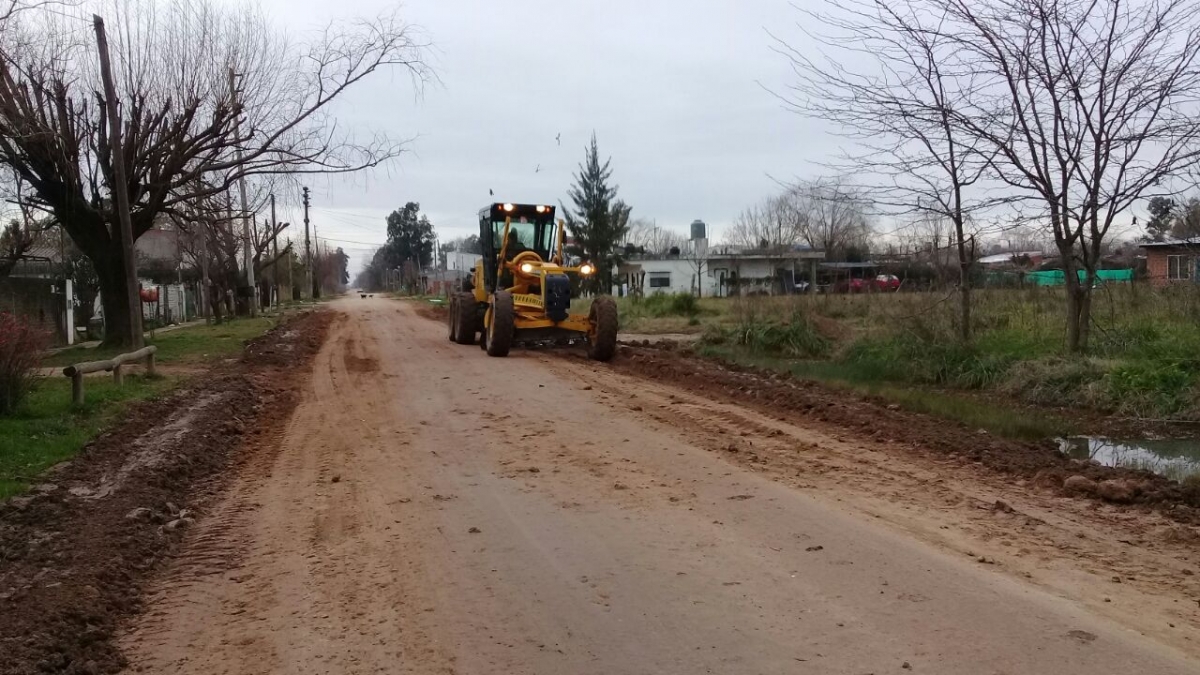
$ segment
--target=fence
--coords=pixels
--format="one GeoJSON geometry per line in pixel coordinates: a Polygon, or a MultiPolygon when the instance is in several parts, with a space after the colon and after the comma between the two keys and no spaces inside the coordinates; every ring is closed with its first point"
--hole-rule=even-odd
{"type": "Polygon", "coordinates": [[[118,355],[111,359],[81,363],[68,366],[63,369],[63,375],[72,379],[72,397],[74,405],[81,405],[85,402],[84,387],[84,375],[97,372],[112,372],[115,383],[119,385],[123,383],[123,377],[122,366],[127,363],[131,363],[146,359],[147,374],[156,375],[155,360],[156,346],[150,345],[134,352],[118,355]]]}

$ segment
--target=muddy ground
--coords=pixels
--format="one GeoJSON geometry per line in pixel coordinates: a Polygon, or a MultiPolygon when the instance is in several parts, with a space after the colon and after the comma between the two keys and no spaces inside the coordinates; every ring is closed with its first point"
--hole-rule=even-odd
{"type": "Polygon", "coordinates": [[[409,303],[353,297],[337,301],[338,315],[278,448],[240,466],[221,500],[191,527],[183,549],[146,592],[146,609],[124,625],[119,640],[134,672],[217,674],[346,673],[612,675],[618,673],[924,673],[1191,674],[1200,662],[1200,532],[1148,506],[1079,499],[1033,484],[1046,455],[1036,446],[1016,449],[1013,461],[971,457],[975,433],[854,399],[839,400],[829,413],[803,407],[831,396],[818,390],[796,393],[674,354],[630,349],[611,365],[587,361],[578,351],[518,350],[501,360],[447,340],[444,324],[423,320],[409,303]],[[947,446],[928,448],[914,440],[944,438],[947,446]]]}
{"type": "Polygon", "coordinates": [[[1040,487],[1057,490],[1060,494],[1121,504],[1136,504],[1161,509],[1175,519],[1190,523],[1200,522],[1200,483],[1182,484],[1147,471],[1102,466],[1094,462],[1067,458],[1053,441],[1023,442],[1001,438],[935,417],[905,411],[878,398],[841,391],[812,382],[698,356],[686,345],[666,343],[621,346],[621,359],[614,365],[619,371],[669,383],[759,409],[781,417],[864,435],[900,452],[930,454],[980,466],[1029,481],[1040,487]]]}
{"type": "Polygon", "coordinates": [[[166,397],[134,404],[115,426],[88,445],[77,457],[50,470],[31,493],[0,504],[0,673],[114,673],[126,664],[112,637],[120,620],[140,610],[140,591],[150,574],[174,554],[181,539],[225,483],[228,469],[256,451],[276,447],[272,441],[297,403],[297,381],[308,376],[308,364],[323,342],[332,314],[316,311],[295,317],[248,344],[242,358],[218,364],[166,397]]]}

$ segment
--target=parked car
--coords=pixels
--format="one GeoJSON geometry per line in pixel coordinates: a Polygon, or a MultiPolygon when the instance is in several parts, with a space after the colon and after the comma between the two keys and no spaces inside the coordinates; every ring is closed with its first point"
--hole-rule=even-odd
{"type": "Polygon", "coordinates": [[[901,282],[898,277],[888,274],[882,274],[872,278],[853,278],[840,280],[834,284],[833,289],[836,292],[856,293],[877,291],[882,292],[894,292],[900,288],[901,282]]]}
{"type": "Polygon", "coordinates": [[[833,292],[846,293],[854,293],[863,292],[869,289],[868,280],[861,278],[851,278],[840,280],[834,283],[832,287],[833,292]]]}
{"type": "Polygon", "coordinates": [[[893,292],[899,290],[902,281],[894,275],[886,274],[882,274],[875,277],[873,281],[874,290],[893,292]]]}

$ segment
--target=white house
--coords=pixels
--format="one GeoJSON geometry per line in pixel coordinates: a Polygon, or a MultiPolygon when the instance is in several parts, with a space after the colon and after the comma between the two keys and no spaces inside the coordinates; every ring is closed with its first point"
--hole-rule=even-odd
{"type": "Polygon", "coordinates": [[[618,294],[648,295],[660,293],[684,293],[699,294],[706,297],[713,294],[713,278],[707,274],[706,264],[703,259],[692,259],[669,256],[641,256],[623,263],[617,269],[618,294]]]}
{"type": "Polygon", "coordinates": [[[703,247],[698,255],[685,250],[677,255],[632,257],[618,267],[615,293],[649,295],[659,293],[690,293],[708,297],[723,297],[749,293],[784,294],[802,292],[808,288],[801,279],[813,277],[817,262],[824,259],[824,252],[808,249],[775,251],[726,247],[716,250],[703,247]]]}
{"type": "Polygon", "coordinates": [[[748,293],[787,294],[807,291],[810,286],[802,280],[815,278],[818,261],[825,259],[825,252],[806,248],[754,249],[723,247],[709,252],[706,268],[713,279],[714,295],[722,297],[748,293]]]}
{"type": "Polygon", "coordinates": [[[451,271],[467,272],[469,273],[474,269],[476,262],[480,260],[482,256],[479,254],[456,251],[451,251],[446,254],[446,270],[451,271]]]}

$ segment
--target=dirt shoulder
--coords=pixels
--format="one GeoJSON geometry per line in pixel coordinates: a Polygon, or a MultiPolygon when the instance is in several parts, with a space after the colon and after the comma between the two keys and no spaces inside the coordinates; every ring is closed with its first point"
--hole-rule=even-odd
{"type": "Polygon", "coordinates": [[[1052,445],[1009,441],[859,396],[781,375],[755,372],[693,356],[685,349],[624,346],[613,363],[598,366],[568,351],[551,360],[602,391],[620,398],[617,404],[733,463],[882,523],[931,545],[1079,603],[1134,630],[1195,655],[1200,655],[1195,636],[1200,629],[1200,535],[1194,496],[1176,483],[1146,474],[1101,467],[1064,458],[1052,445]],[[1134,486],[1115,501],[1095,492],[1073,492],[1063,479],[1079,475],[1100,485],[1107,479],[1134,486]]]}
{"type": "Polygon", "coordinates": [[[1200,484],[1184,485],[1148,471],[1102,466],[1094,462],[1072,459],[1060,453],[1054,441],[1024,442],[1002,438],[935,417],[907,411],[878,399],[787,376],[696,356],[687,345],[664,343],[652,346],[622,346],[622,359],[614,366],[621,371],[672,384],[775,414],[783,413],[809,423],[852,432],[894,448],[940,460],[948,459],[977,465],[1057,492],[1061,495],[1158,510],[1181,523],[1200,524],[1200,484]]]}
{"type": "Polygon", "coordinates": [[[16,674],[49,672],[80,673],[114,672],[124,666],[124,658],[111,640],[119,621],[140,609],[142,584],[173,552],[187,528],[221,489],[227,469],[266,447],[288,419],[297,402],[297,383],[308,375],[308,363],[321,346],[334,313],[321,311],[301,314],[248,344],[241,358],[224,362],[167,397],[135,404],[115,426],[88,445],[77,457],[52,469],[30,494],[0,503],[0,672],[16,674]]]}

